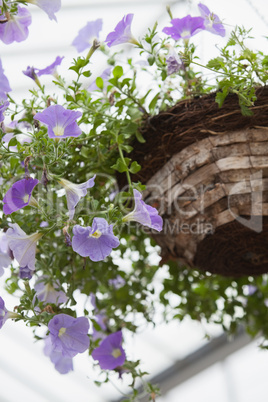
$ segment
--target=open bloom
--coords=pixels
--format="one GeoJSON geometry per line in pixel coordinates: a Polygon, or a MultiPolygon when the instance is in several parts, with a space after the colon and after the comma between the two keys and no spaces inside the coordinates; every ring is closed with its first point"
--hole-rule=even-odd
{"type": "Polygon", "coordinates": [[[180,18],[176,18],[171,20],[172,27],[164,27],[163,32],[170,36],[174,39],[176,40],[183,39],[188,39],[199,32],[205,29],[204,23],[204,19],[201,17],[192,17],[188,14],[187,16],[181,19],[180,18]]]}
{"type": "Polygon", "coordinates": [[[221,36],[224,37],[226,32],[224,27],[221,21],[217,15],[213,13],[211,13],[209,9],[204,4],[200,3],[198,5],[201,15],[204,19],[204,21],[205,29],[210,32],[221,36]]]}
{"type": "Polygon", "coordinates": [[[83,257],[89,257],[93,261],[99,261],[103,260],[111,253],[112,249],[118,247],[120,243],[118,238],[113,234],[113,225],[109,225],[104,218],[94,218],[92,226],[84,227],[77,225],[74,226],[73,231],[74,235],[72,241],[72,246],[73,250],[83,257]]]}
{"type": "Polygon", "coordinates": [[[50,332],[49,336],[52,346],[52,350],[61,354],[62,357],[66,357],[73,358],[76,354],[81,353],[88,349],[89,345],[89,336],[88,338],[89,322],[86,317],[81,317],[75,318],[71,316],[64,314],[58,314],[49,321],[48,328],[50,332]]]}
{"type": "Polygon", "coordinates": [[[106,369],[110,370],[114,369],[119,366],[123,365],[126,359],[125,351],[123,349],[121,345],[122,343],[122,332],[118,331],[109,335],[101,342],[99,347],[93,350],[92,355],[93,359],[99,361],[99,364],[102,369],[106,370],[106,369]]]}
{"type": "Polygon", "coordinates": [[[7,192],[3,199],[4,204],[3,208],[3,212],[7,215],[12,213],[30,204],[31,205],[36,206],[37,204],[35,200],[31,198],[32,192],[34,188],[39,182],[39,180],[31,178],[27,178],[29,179],[24,179],[20,180],[13,184],[13,185],[7,192]]]}
{"type": "MultiPolygon", "coordinates": [[[[20,42],[26,40],[28,36],[29,32],[28,27],[32,22],[31,15],[27,8],[23,7],[18,7],[18,11],[17,14],[10,14],[8,21],[4,23],[0,23],[0,38],[5,44],[9,44],[15,41],[20,42]]],[[[0,15],[0,20],[4,20],[6,18],[5,15],[0,15]]]]}
{"type": "Polygon", "coordinates": [[[27,267],[31,270],[35,270],[35,261],[36,245],[38,241],[42,236],[42,234],[37,232],[31,235],[26,235],[26,233],[20,228],[18,224],[14,224],[10,223],[9,226],[11,227],[7,230],[6,234],[9,248],[11,249],[13,253],[15,258],[18,262],[21,267],[27,267]]]}
{"type": "Polygon", "coordinates": [[[9,104],[9,103],[10,102],[6,101],[1,105],[0,106],[0,122],[4,121],[5,115],[4,113],[7,108],[8,108],[9,104]]]}
{"type": "Polygon", "coordinates": [[[73,40],[72,45],[75,46],[78,52],[81,52],[88,48],[92,46],[93,44],[94,39],[98,39],[99,38],[99,34],[102,29],[102,19],[98,19],[95,21],[91,21],[86,24],[86,26],[79,30],[77,37],[73,40]]]}
{"type": "Polygon", "coordinates": [[[3,100],[4,102],[7,98],[7,93],[11,91],[11,90],[8,79],[4,73],[4,68],[3,70],[1,59],[0,60],[0,104],[3,100]]]}
{"type": "Polygon", "coordinates": [[[38,76],[47,75],[52,75],[57,76],[57,65],[58,67],[61,63],[64,57],[57,56],[55,61],[51,64],[45,68],[43,69],[35,69],[38,70],[37,74],[38,76]]]}
{"type": "Polygon", "coordinates": [[[105,41],[109,47],[124,43],[131,43],[138,44],[137,40],[133,37],[131,30],[131,25],[133,18],[134,14],[128,14],[123,17],[123,18],[116,26],[113,32],[109,33],[105,41]]]}
{"type": "Polygon", "coordinates": [[[57,21],[57,17],[56,19],[55,13],[60,10],[61,6],[61,0],[27,0],[28,3],[31,3],[37,6],[47,13],[48,17],[52,20],[53,20],[57,21]]]}
{"type": "Polygon", "coordinates": [[[73,218],[75,212],[75,208],[79,201],[82,197],[86,196],[88,187],[89,188],[93,187],[95,183],[94,182],[96,175],[93,176],[95,177],[93,177],[86,182],[79,184],[75,184],[69,181],[64,179],[60,179],[59,182],[64,188],[66,192],[68,211],[69,209],[69,219],[73,218]]]}
{"type": "Polygon", "coordinates": [[[80,135],[82,131],[78,126],[75,120],[82,116],[82,112],[66,109],[60,105],[54,105],[50,106],[42,112],[36,114],[34,117],[35,120],[38,120],[48,126],[48,136],[51,138],[55,138],[76,137],[80,135]]]}
{"type": "Polygon", "coordinates": [[[72,358],[66,356],[62,356],[61,352],[60,351],[56,351],[54,350],[51,338],[48,336],[45,340],[44,354],[49,357],[51,361],[54,365],[56,370],[60,373],[62,374],[66,374],[70,371],[73,370],[73,363],[72,358]]]}
{"type": "Polygon", "coordinates": [[[147,226],[158,231],[162,231],[163,222],[162,218],[158,215],[158,211],[155,208],[148,205],[142,200],[142,194],[138,191],[134,189],[134,199],[135,203],[134,210],[124,217],[123,220],[124,222],[131,221],[135,221],[141,223],[142,225],[147,226]]]}
{"type": "Polygon", "coordinates": [[[43,277],[39,279],[37,283],[35,284],[34,289],[35,289],[37,298],[42,302],[47,303],[52,303],[58,305],[65,303],[68,299],[65,293],[61,290],[56,290],[60,288],[60,286],[59,281],[54,284],[49,283],[51,282],[47,282],[47,278],[48,277],[44,276],[43,277]]]}

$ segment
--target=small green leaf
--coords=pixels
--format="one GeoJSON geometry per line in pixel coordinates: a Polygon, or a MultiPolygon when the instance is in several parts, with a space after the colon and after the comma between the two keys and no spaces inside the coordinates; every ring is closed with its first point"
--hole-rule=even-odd
{"type": "Polygon", "coordinates": [[[132,163],[130,167],[129,170],[132,174],[135,174],[141,170],[141,166],[135,161],[133,162],[132,163]]]}
{"type": "Polygon", "coordinates": [[[122,159],[118,159],[115,165],[111,166],[111,168],[116,170],[120,172],[121,173],[128,171],[128,166],[130,162],[130,158],[124,158],[124,162],[123,163],[122,159]]]}
{"type": "Polygon", "coordinates": [[[97,77],[96,80],[96,84],[98,88],[103,89],[104,84],[103,83],[103,79],[101,77],[97,77]]]}
{"type": "Polygon", "coordinates": [[[122,78],[123,72],[123,68],[120,66],[116,66],[113,70],[113,74],[114,78],[119,79],[121,76],[122,78]]]}

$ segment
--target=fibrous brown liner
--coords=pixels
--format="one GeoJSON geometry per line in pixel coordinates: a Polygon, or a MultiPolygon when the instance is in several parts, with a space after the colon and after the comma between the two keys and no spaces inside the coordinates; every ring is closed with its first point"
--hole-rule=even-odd
{"type": "MultiPolygon", "coordinates": [[[[146,141],[145,143],[141,143],[136,140],[132,143],[133,149],[130,158],[137,161],[142,167],[141,171],[132,177],[134,181],[139,181],[145,183],[160,169],[170,160],[173,155],[179,152],[186,147],[211,135],[216,135],[244,128],[250,128],[268,125],[268,87],[261,87],[256,90],[257,100],[254,105],[250,108],[253,113],[253,116],[242,116],[237,95],[231,94],[225,100],[224,104],[220,109],[215,100],[215,93],[203,96],[199,98],[187,100],[183,100],[171,108],[154,116],[146,121],[140,130],[146,141]]],[[[120,187],[125,184],[125,175],[120,174],[118,178],[120,187]]]]}

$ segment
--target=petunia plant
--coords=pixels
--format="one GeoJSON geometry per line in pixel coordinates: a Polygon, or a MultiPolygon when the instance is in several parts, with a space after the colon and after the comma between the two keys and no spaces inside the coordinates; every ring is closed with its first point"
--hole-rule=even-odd
{"type": "MultiPolygon", "coordinates": [[[[159,250],[152,237],[164,231],[164,220],[159,213],[159,205],[146,197],[146,186],[132,178],[142,167],[130,157],[134,141],[146,142],[139,129],[154,115],[166,110],[182,99],[192,99],[217,90],[216,101],[220,107],[229,93],[237,94],[243,115],[249,115],[251,106],[256,99],[255,87],[267,84],[268,55],[250,50],[245,44],[250,32],[243,28],[235,28],[217,57],[202,65],[194,40],[200,34],[225,36],[227,28],[216,14],[200,2],[199,15],[173,16],[169,8],[170,23],[166,26],[154,25],[140,38],[133,37],[135,17],[132,13],[122,16],[114,24],[113,32],[104,32],[102,19],[87,22],[72,40],[74,61],[69,69],[73,76],[71,83],[65,78],[62,64],[63,56],[47,60],[47,67],[25,65],[25,70],[16,72],[29,76],[29,96],[20,103],[10,87],[4,58],[0,60],[0,273],[6,280],[6,290],[19,297],[13,312],[6,309],[4,300],[0,296],[0,329],[9,317],[33,328],[43,328],[43,336],[34,336],[44,345],[44,353],[62,375],[75,369],[77,353],[89,353],[91,365],[105,371],[107,379],[114,370],[122,378],[127,372],[132,378],[133,396],[128,399],[134,401],[144,373],[140,368],[140,361],[131,361],[126,340],[126,332],[138,332],[140,323],[154,323],[158,306],[162,305],[163,319],[182,319],[187,316],[199,321],[215,322],[232,333],[241,321],[254,336],[262,331],[265,347],[268,336],[268,325],[261,325],[267,313],[268,282],[266,277],[238,279],[235,285],[232,279],[213,277],[168,260],[166,277],[162,282],[160,295],[154,284],[155,275],[161,270],[159,250]],[[106,64],[96,78],[92,78],[95,52],[102,52],[106,64]],[[50,75],[55,89],[47,89],[42,82],[42,75],[50,75]],[[168,300],[174,293],[181,300],[173,310],[168,300]],[[84,300],[84,317],[78,309],[77,292],[84,300]],[[202,71],[213,73],[213,84],[206,82],[202,71]],[[150,86],[145,88],[138,78],[145,74],[150,86]],[[237,307],[243,310],[242,319],[237,313],[237,307]]],[[[27,3],[40,7],[54,22],[61,7],[61,0],[4,1],[0,2],[0,40],[5,44],[25,41],[30,33],[31,15],[27,3]]],[[[149,398],[159,391],[151,385],[145,389],[149,398]]]]}

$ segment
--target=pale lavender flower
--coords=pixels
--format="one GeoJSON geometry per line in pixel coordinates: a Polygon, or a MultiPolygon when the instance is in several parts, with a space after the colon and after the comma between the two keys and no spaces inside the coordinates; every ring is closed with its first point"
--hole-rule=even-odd
{"type": "Polygon", "coordinates": [[[51,20],[53,20],[57,21],[57,19],[55,15],[56,12],[60,10],[61,6],[61,0],[27,0],[28,3],[31,3],[37,6],[43,10],[48,16],[51,20]]]}
{"type": "Polygon", "coordinates": [[[49,226],[48,222],[44,221],[43,220],[40,224],[41,229],[42,228],[47,227],[49,226]]]}
{"type": "Polygon", "coordinates": [[[72,241],[72,246],[73,250],[83,257],[89,257],[93,261],[101,261],[105,259],[111,253],[112,249],[118,247],[120,243],[118,238],[113,234],[113,225],[109,225],[104,218],[94,218],[93,220],[92,227],[84,227],[77,225],[74,226],[73,231],[74,235],[72,241]]]}
{"type": "Polygon", "coordinates": [[[35,200],[32,196],[32,192],[34,188],[39,182],[39,180],[28,177],[30,178],[20,180],[13,184],[11,188],[8,190],[3,199],[4,204],[3,209],[4,214],[8,215],[28,205],[36,206],[37,204],[35,200]]]}
{"type": "Polygon", "coordinates": [[[204,19],[204,21],[205,29],[210,32],[217,35],[224,37],[226,33],[223,25],[221,21],[217,15],[213,13],[211,13],[209,9],[204,4],[200,3],[198,5],[201,15],[204,19]]]}
{"type": "Polygon", "coordinates": [[[131,25],[133,18],[134,14],[128,14],[124,16],[122,20],[118,23],[113,32],[109,33],[105,41],[109,47],[124,43],[129,43],[138,44],[137,40],[133,37],[131,30],[131,25]]]}
{"type": "Polygon", "coordinates": [[[53,284],[50,283],[47,276],[44,276],[38,280],[34,287],[35,291],[36,291],[36,295],[39,300],[40,301],[46,303],[52,303],[58,305],[62,304],[67,302],[68,298],[65,293],[61,290],[56,290],[61,288],[60,287],[60,283],[57,281],[53,284]]]}
{"type": "Polygon", "coordinates": [[[86,24],[86,26],[79,30],[77,37],[73,40],[72,45],[75,46],[78,52],[81,52],[88,48],[92,46],[93,44],[94,39],[98,39],[99,38],[99,34],[102,28],[102,19],[98,19],[95,21],[91,21],[86,24]]]}
{"type": "Polygon", "coordinates": [[[124,364],[126,357],[125,352],[121,345],[122,343],[122,332],[118,331],[109,335],[101,342],[99,347],[93,350],[92,354],[93,360],[98,360],[100,365],[101,369],[107,370],[111,370],[124,364]]]}
{"type": "MultiPolygon", "coordinates": [[[[107,67],[109,68],[105,69],[99,77],[103,79],[103,89],[106,89],[108,85],[108,80],[110,77],[111,72],[112,68],[113,67],[107,67]]],[[[89,91],[97,90],[99,89],[96,84],[96,79],[93,83],[92,82],[88,88],[89,91]]]]}
{"type": "Polygon", "coordinates": [[[22,71],[23,73],[23,74],[27,76],[35,81],[35,80],[37,77],[35,70],[36,72],[36,68],[28,66],[26,70],[22,71]]]}
{"type": "MultiPolygon", "coordinates": [[[[18,11],[17,14],[10,14],[10,19],[4,23],[0,23],[0,38],[5,44],[9,44],[15,41],[20,42],[26,40],[28,36],[29,32],[28,27],[32,22],[31,15],[27,8],[22,7],[18,7],[18,11]]],[[[6,18],[5,15],[0,15],[0,20],[4,20],[6,18]]]]}
{"type": "Polygon", "coordinates": [[[108,280],[108,284],[116,289],[118,289],[125,285],[126,281],[119,275],[117,275],[115,279],[110,279],[108,280]]]}
{"type": "Polygon", "coordinates": [[[35,120],[38,120],[48,126],[48,136],[51,138],[55,138],[76,137],[80,135],[82,131],[78,126],[75,120],[82,116],[82,112],[66,109],[60,105],[54,105],[50,106],[42,112],[37,113],[34,117],[35,120]]]}
{"type": "Polygon", "coordinates": [[[6,268],[10,265],[12,260],[11,259],[10,253],[7,241],[6,235],[7,234],[2,231],[0,231],[0,275],[1,277],[4,273],[4,269],[2,268],[6,268]]]}
{"type": "Polygon", "coordinates": [[[6,321],[9,317],[8,315],[8,311],[5,307],[5,305],[4,301],[1,296],[0,299],[0,329],[1,329],[6,321]]]}
{"type": "Polygon", "coordinates": [[[66,357],[73,358],[76,354],[81,353],[88,349],[89,345],[89,336],[88,338],[89,322],[86,317],[81,317],[75,318],[71,316],[64,314],[58,314],[51,319],[48,324],[48,328],[50,332],[48,336],[50,337],[53,352],[57,352],[61,354],[62,357],[66,357]]]}
{"type": "Polygon", "coordinates": [[[255,285],[247,285],[246,287],[247,291],[248,296],[249,295],[253,295],[258,289],[255,285]]]}
{"type": "Polygon", "coordinates": [[[141,224],[149,227],[158,231],[162,231],[163,222],[162,218],[158,215],[158,211],[155,208],[148,205],[142,200],[142,194],[138,191],[134,189],[134,199],[135,203],[134,210],[125,216],[123,219],[124,222],[133,221],[139,222],[141,224]]]}
{"type": "Polygon", "coordinates": [[[11,227],[7,230],[6,234],[9,248],[11,249],[13,253],[15,258],[18,262],[21,267],[27,267],[31,270],[35,270],[35,261],[36,245],[38,241],[42,236],[42,234],[37,232],[31,235],[26,235],[26,233],[20,228],[18,224],[14,224],[10,223],[9,226],[11,227]]]}
{"type": "MultiPolygon", "coordinates": [[[[7,98],[7,93],[11,91],[11,90],[8,79],[4,73],[4,68],[3,70],[1,59],[0,60],[0,104],[3,100],[4,102],[7,98]]],[[[0,120],[1,122],[1,118],[0,120]]]]}
{"type": "Polygon", "coordinates": [[[167,70],[167,74],[168,76],[173,74],[179,71],[180,70],[184,69],[184,65],[182,61],[176,52],[173,47],[171,47],[168,54],[166,58],[167,70]]]}
{"type": "Polygon", "coordinates": [[[0,106],[0,122],[4,121],[5,116],[4,113],[8,107],[9,106],[9,102],[7,101],[6,101],[1,105],[0,106]]]}
{"type": "Polygon", "coordinates": [[[31,279],[33,275],[33,271],[28,268],[28,266],[24,266],[26,267],[20,267],[19,270],[19,278],[22,279],[31,279]]]}
{"type": "Polygon", "coordinates": [[[68,372],[73,370],[73,363],[72,358],[64,356],[61,355],[63,354],[59,351],[55,351],[52,342],[51,338],[48,336],[45,340],[44,354],[49,357],[51,361],[54,365],[56,370],[61,374],[67,374],[68,372]]]}
{"type": "Polygon", "coordinates": [[[75,212],[75,208],[81,198],[87,195],[87,189],[93,187],[95,183],[94,182],[96,176],[95,174],[92,178],[85,182],[80,184],[75,184],[65,179],[60,179],[59,182],[64,188],[66,193],[67,203],[68,208],[69,212],[69,219],[73,219],[74,214],[75,212]]]}
{"type": "Polygon", "coordinates": [[[57,76],[57,65],[58,67],[61,63],[64,57],[57,56],[55,61],[51,64],[45,68],[43,69],[35,69],[38,70],[37,76],[47,75],[52,75],[57,76]]]}
{"type": "Polygon", "coordinates": [[[201,17],[192,17],[189,15],[181,19],[177,18],[171,20],[172,27],[164,27],[163,32],[170,36],[174,39],[176,40],[183,39],[188,39],[199,32],[205,29],[204,23],[204,19],[201,17]]]}

